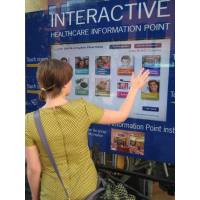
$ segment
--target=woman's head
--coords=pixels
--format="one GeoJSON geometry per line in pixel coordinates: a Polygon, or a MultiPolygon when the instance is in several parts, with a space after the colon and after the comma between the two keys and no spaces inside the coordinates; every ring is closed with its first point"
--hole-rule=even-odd
{"type": "Polygon", "coordinates": [[[39,84],[42,89],[40,93],[39,98],[41,101],[45,101],[46,99],[47,94],[50,93],[52,97],[53,98],[54,98],[61,94],[62,87],[68,83],[71,79],[73,75],[73,69],[69,63],[56,59],[45,59],[41,61],[38,67],[37,74],[37,79],[39,84]]]}
{"type": "Polygon", "coordinates": [[[84,59],[84,63],[86,66],[89,65],[89,59],[84,59]]]}
{"type": "Polygon", "coordinates": [[[80,67],[83,67],[84,65],[84,60],[81,60],[80,63],[80,67]]]}
{"type": "Polygon", "coordinates": [[[149,90],[151,93],[159,93],[159,82],[155,80],[151,80],[148,82],[149,90]]]}
{"type": "Polygon", "coordinates": [[[78,65],[80,63],[81,57],[75,57],[75,64],[78,65]]]}

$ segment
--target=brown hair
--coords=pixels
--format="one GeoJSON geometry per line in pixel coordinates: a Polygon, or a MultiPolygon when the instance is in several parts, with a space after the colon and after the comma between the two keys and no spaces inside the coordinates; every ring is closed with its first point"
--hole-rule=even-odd
{"type": "Polygon", "coordinates": [[[54,98],[60,94],[62,89],[62,86],[68,83],[71,79],[73,75],[73,70],[72,66],[68,63],[57,59],[45,59],[41,61],[38,67],[37,74],[37,80],[40,86],[40,88],[42,88],[45,90],[41,90],[39,96],[39,100],[44,101],[46,100],[46,94],[49,92],[51,92],[53,98],[54,98]]]}

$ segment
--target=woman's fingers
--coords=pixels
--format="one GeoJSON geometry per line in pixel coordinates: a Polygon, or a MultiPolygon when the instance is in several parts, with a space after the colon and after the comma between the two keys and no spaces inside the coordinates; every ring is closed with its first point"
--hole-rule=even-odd
{"type": "Polygon", "coordinates": [[[140,77],[144,69],[143,67],[138,74],[137,77],[140,77]]]}
{"type": "Polygon", "coordinates": [[[138,86],[141,87],[142,85],[142,87],[150,80],[150,76],[146,81],[146,79],[148,76],[150,72],[148,71],[150,70],[146,70],[143,74],[141,73],[145,70],[144,69],[143,67],[138,74],[135,79],[134,78],[134,72],[132,72],[131,82],[134,80],[135,80],[134,83],[135,81],[134,85],[136,82],[138,86]]]}
{"type": "Polygon", "coordinates": [[[134,72],[132,72],[132,75],[131,80],[135,79],[134,78],[134,72]]]}
{"type": "Polygon", "coordinates": [[[144,83],[143,86],[150,80],[150,76],[144,83]]]}
{"type": "Polygon", "coordinates": [[[141,77],[143,81],[147,78],[149,74],[149,70],[148,70],[144,72],[141,77]]]}

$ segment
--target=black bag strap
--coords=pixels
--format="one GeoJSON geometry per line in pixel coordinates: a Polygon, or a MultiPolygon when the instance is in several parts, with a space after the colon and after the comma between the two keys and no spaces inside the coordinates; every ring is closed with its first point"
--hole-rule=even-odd
{"type": "Polygon", "coordinates": [[[65,188],[61,177],[57,166],[54,158],[50,147],[44,131],[41,121],[40,117],[39,110],[38,110],[34,112],[34,118],[37,130],[42,142],[47,154],[48,154],[48,155],[53,166],[61,182],[67,196],[69,200],[70,200],[70,199],[67,192],[65,188]]]}

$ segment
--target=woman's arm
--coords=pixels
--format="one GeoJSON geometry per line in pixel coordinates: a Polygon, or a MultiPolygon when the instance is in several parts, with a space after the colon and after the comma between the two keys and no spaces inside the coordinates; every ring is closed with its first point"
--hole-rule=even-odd
{"type": "Polygon", "coordinates": [[[41,166],[39,157],[39,153],[38,149],[36,145],[29,147],[25,147],[25,151],[27,160],[27,174],[30,187],[31,190],[32,200],[38,200],[39,198],[39,188],[40,180],[41,170],[41,166]]]}
{"type": "Polygon", "coordinates": [[[142,74],[142,73],[144,69],[143,67],[135,79],[134,77],[134,73],[132,73],[132,75],[130,83],[130,89],[128,94],[126,98],[120,108],[119,111],[110,110],[104,109],[104,114],[102,118],[98,123],[99,124],[111,124],[123,122],[126,120],[130,113],[135,99],[135,97],[139,89],[141,89],[150,79],[149,77],[146,81],[147,76],[148,78],[149,72],[148,70],[142,74]]]}

